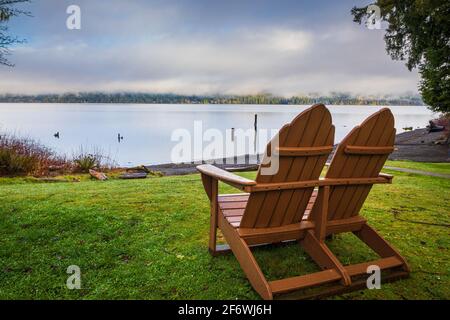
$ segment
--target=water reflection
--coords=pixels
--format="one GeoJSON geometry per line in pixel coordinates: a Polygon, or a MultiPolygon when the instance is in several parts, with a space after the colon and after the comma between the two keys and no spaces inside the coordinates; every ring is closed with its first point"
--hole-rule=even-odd
{"type": "MultiPolygon", "coordinates": [[[[171,138],[173,131],[181,128],[193,133],[195,121],[201,121],[203,130],[214,129],[220,130],[225,138],[231,141],[232,134],[225,135],[227,130],[236,129],[253,130],[256,113],[258,116],[258,129],[278,129],[308,106],[216,105],[142,105],[120,104],[0,104],[0,130],[34,138],[58,152],[70,155],[81,146],[88,148],[100,147],[105,153],[121,165],[126,166],[142,164],[154,164],[170,162],[171,150],[176,144],[171,138]]],[[[358,124],[370,114],[382,108],[373,106],[329,106],[336,129],[336,142],[340,141],[354,126],[358,124]]],[[[390,107],[395,116],[397,132],[402,132],[405,127],[425,127],[433,114],[424,106],[402,106],[400,107],[390,107]]],[[[263,150],[266,141],[259,141],[259,151],[263,150]]],[[[202,158],[194,151],[192,155],[196,158],[202,158]]],[[[249,149],[253,151],[253,145],[249,149]]]]}

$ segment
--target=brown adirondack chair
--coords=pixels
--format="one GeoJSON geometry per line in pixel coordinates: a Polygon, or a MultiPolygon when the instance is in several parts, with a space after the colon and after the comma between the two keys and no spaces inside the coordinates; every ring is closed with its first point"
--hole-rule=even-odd
{"type": "MultiPolygon", "coordinates": [[[[381,110],[351,132],[338,148],[325,179],[318,179],[332,148],[334,132],[329,111],[322,105],[315,105],[300,114],[289,124],[284,126],[278,133],[279,143],[275,153],[279,155],[279,170],[271,175],[263,175],[260,166],[255,181],[240,177],[210,165],[198,166],[206,192],[211,202],[211,217],[209,250],[213,255],[232,250],[253,287],[265,299],[272,299],[277,296],[313,286],[338,282],[334,287],[327,287],[320,295],[361,287],[361,282],[352,282],[352,277],[365,273],[369,264],[378,264],[381,269],[400,268],[395,276],[404,276],[409,270],[403,258],[372,229],[358,213],[373,183],[390,183],[393,177],[379,174],[388,154],[392,151],[395,132],[392,115],[388,109],[381,110]],[[324,270],[311,274],[273,281],[267,281],[250,250],[250,246],[282,242],[297,239],[308,254],[324,270]],[[354,232],[383,258],[371,263],[343,266],[323,242],[327,235],[347,231],[354,232]],[[218,195],[218,180],[249,193],[226,195],[218,195]],[[217,228],[221,230],[229,246],[218,246],[216,242],[217,228]],[[341,205],[341,200],[347,201],[341,205]]],[[[272,151],[270,142],[265,157],[272,151]]]]}
{"type": "MultiPolygon", "coordinates": [[[[370,116],[360,125],[356,127],[342,140],[338,146],[325,176],[322,180],[324,186],[319,186],[318,194],[307,220],[314,223],[315,227],[314,231],[308,231],[306,236],[302,241],[303,248],[323,269],[331,269],[333,265],[327,261],[336,259],[324,242],[325,236],[345,232],[352,232],[370,248],[379,255],[381,259],[353,265],[343,266],[337,259],[335,262],[342,284],[350,288],[337,287],[329,289],[329,293],[338,293],[366,287],[367,269],[370,265],[378,266],[384,273],[384,281],[389,281],[408,276],[410,269],[404,258],[385,240],[375,231],[359,213],[374,183],[392,183],[393,176],[380,173],[389,155],[394,149],[395,132],[393,115],[388,108],[384,108],[370,116]]],[[[323,272],[321,281],[333,282],[337,275],[323,272]]]]}

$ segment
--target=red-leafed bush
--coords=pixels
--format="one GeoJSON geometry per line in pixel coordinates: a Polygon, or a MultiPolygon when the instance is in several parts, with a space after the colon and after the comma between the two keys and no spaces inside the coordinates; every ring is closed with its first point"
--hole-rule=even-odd
{"type": "Polygon", "coordinates": [[[26,138],[22,138],[7,134],[0,134],[0,175],[29,175],[40,176],[47,175],[52,168],[59,168],[65,170],[70,170],[71,164],[64,157],[56,155],[53,151],[32,139],[26,138]]]}

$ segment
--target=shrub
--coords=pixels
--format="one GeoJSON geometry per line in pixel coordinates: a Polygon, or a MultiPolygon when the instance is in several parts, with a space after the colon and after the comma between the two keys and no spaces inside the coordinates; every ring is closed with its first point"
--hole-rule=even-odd
{"type": "Polygon", "coordinates": [[[26,138],[22,138],[7,134],[0,134],[0,175],[32,175],[39,176],[47,174],[51,167],[69,167],[70,165],[65,158],[55,155],[53,151],[32,139],[26,138]]]}
{"type": "Polygon", "coordinates": [[[75,171],[82,172],[87,172],[91,169],[95,169],[106,170],[114,167],[114,162],[107,156],[103,153],[101,149],[95,147],[92,152],[87,151],[81,146],[78,151],[73,155],[73,161],[75,165],[75,171]]]}
{"type": "Polygon", "coordinates": [[[81,155],[77,158],[73,160],[78,170],[83,172],[87,172],[90,170],[88,169],[93,169],[99,167],[99,159],[97,159],[96,155],[91,154],[87,154],[85,155],[81,155]]]}

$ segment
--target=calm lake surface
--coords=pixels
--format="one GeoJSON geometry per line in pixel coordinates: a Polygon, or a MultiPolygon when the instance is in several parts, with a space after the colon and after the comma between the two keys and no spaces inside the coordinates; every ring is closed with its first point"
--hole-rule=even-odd
{"type": "MultiPolygon", "coordinates": [[[[209,133],[221,133],[225,144],[232,144],[231,128],[253,130],[255,113],[258,117],[258,129],[268,134],[258,134],[257,150],[261,151],[270,137],[269,132],[274,132],[308,106],[265,105],[193,105],[119,104],[19,104],[0,103],[0,132],[6,132],[35,139],[56,151],[71,156],[81,148],[88,151],[100,148],[106,154],[121,166],[131,166],[143,164],[156,164],[172,162],[172,152],[182,139],[180,134],[189,134],[201,139],[209,133]],[[59,139],[53,136],[59,131],[59,139]],[[124,137],[119,142],[118,134],[124,137]]],[[[372,106],[328,106],[332,114],[336,132],[335,143],[339,142],[351,129],[369,115],[382,107],[372,106]]],[[[404,127],[425,127],[433,116],[433,112],[422,106],[390,106],[395,117],[397,132],[402,132],[404,127]]],[[[197,160],[202,158],[201,148],[192,143],[190,159],[197,160]]],[[[239,155],[244,153],[224,148],[223,152],[215,153],[216,157],[239,155]]],[[[254,141],[249,141],[249,152],[254,150],[254,141]]]]}

